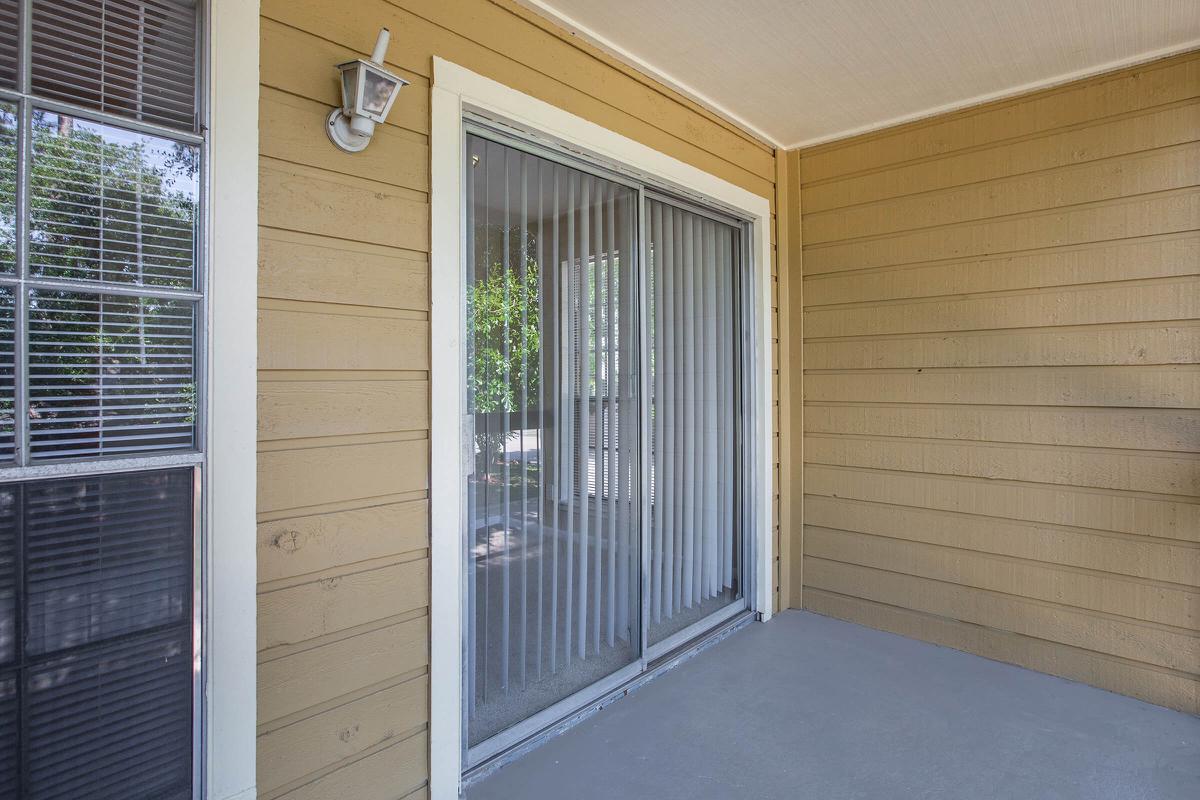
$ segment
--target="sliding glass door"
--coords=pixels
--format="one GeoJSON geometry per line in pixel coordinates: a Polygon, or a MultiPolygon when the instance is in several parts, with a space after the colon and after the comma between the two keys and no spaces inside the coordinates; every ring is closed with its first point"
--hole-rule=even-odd
{"type": "Polygon", "coordinates": [[[468,743],[472,746],[639,659],[637,500],[638,487],[637,362],[634,346],[636,192],[626,186],[472,135],[467,142],[470,209],[466,311],[467,390],[474,444],[467,490],[469,560],[468,743]]]}
{"type": "Polygon", "coordinates": [[[465,715],[468,763],[475,763],[576,709],[645,669],[651,657],[744,607],[739,440],[740,325],[737,304],[742,264],[740,225],[648,191],[640,183],[480,131],[466,136],[464,156],[466,206],[465,391],[468,406],[465,499],[467,521],[465,715]]]}

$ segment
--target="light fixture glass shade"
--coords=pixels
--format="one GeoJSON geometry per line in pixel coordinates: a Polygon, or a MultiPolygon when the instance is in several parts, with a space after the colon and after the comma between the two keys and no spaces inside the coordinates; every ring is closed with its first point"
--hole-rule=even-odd
{"type": "Polygon", "coordinates": [[[348,116],[364,116],[378,123],[384,121],[401,88],[409,83],[379,65],[364,59],[358,59],[338,65],[342,76],[342,111],[348,116]]]}
{"type": "Polygon", "coordinates": [[[365,113],[372,116],[385,114],[394,94],[399,86],[391,76],[382,74],[367,66],[364,70],[364,87],[362,95],[362,108],[365,113]]]}
{"type": "Polygon", "coordinates": [[[348,116],[354,114],[354,106],[355,98],[358,93],[357,84],[359,73],[358,69],[345,69],[345,65],[340,65],[341,74],[342,112],[348,116]]]}

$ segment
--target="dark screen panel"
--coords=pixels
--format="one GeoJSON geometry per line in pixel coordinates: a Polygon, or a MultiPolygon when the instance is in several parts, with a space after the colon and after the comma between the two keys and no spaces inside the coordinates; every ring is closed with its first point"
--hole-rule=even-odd
{"type": "Polygon", "coordinates": [[[193,703],[192,596],[194,545],[194,470],[184,468],[23,482],[0,486],[0,798],[185,798],[191,792],[193,703]]]}
{"type": "Polygon", "coordinates": [[[86,645],[125,634],[188,620],[190,614],[192,533],[191,471],[175,471],[123,474],[29,484],[25,491],[25,528],[26,650],[30,653],[46,653],[86,645]]]}
{"type": "Polygon", "coordinates": [[[187,797],[191,783],[191,652],[189,631],[177,630],[137,636],[44,662],[27,670],[25,687],[28,775],[27,796],[41,800],[164,798],[187,797]]]}

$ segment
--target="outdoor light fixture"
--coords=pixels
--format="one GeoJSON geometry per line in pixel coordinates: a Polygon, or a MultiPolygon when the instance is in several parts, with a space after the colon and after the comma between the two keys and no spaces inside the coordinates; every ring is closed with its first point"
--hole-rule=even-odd
{"type": "Polygon", "coordinates": [[[382,27],[370,60],[358,59],[340,64],[342,107],[332,111],[328,117],[326,130],[331,142],[346,152],[360,152],[369,143],[376,124],[385,120],[400,89],[409,82],[387,70],[383,64],[390,37],[389,29],[382,27]]]}

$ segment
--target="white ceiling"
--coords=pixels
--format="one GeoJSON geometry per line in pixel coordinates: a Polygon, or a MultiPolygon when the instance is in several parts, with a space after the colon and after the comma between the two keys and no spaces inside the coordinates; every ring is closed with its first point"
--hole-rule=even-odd
{"type": "Polygon", "coordinates": [[[1200,47],[1200,0],[519,0],[531,8],[771,142],[786,148],[815,144],[1190,49],[1200,47]]]}

